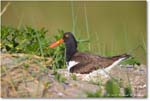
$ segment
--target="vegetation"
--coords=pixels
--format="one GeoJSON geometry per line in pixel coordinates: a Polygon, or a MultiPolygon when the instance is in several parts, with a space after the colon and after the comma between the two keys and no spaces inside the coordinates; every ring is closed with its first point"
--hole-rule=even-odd
{"type": "Polygon", "coordinates": [[[53,74],[54,75],[56,80],[59,82],[60,82],[64,83],[66,80],[66,79],[63,75],[58,73],[58,72],[55,71],[53,74]]]}
{"type": "MultiPolygon", "coordinates": [[[[2,26],[1,33],[1,47],[0,47],[2,52],[13,53],[22,53],[38,55],[44,57],[49,57],[49,56],[53,57],[54,61],[53,59],[52,65],[53,69],[60,68],[64,68],[65,66],[64,51],[65,49],[63,44],[58,47],[54,48],[55,49],[48,48],[50,43],[49,39],[47,38],[46,37],[47,30],[45,28],[39,29],[35,29],[31,27],[24,27],[19,29],[11,27],[2,26]]],[[[63,31],[59,31],[59,34],[55,36],[55,40],[56,40],[60,39],[63,35],[63,31]]]]}
{"type": "MultiPolygon", "coordinates": [[[[52,58],[54,59],[52,63],[52,67],[54,71],[55,70],[61,68],[65,68],[66,67],[66,63],[65,59],[66,61],[65,56],[65,48],[64,44],[63,44],[59,45],[60,46],[53,48],[55,49],[51,49],[53,53],[52,54],[52,58]]],[[[63,31],[59,30],[59,35],[58,33],[55,37],[55,41],[60,39],[60,37],[61,39],[64,33],[63,31]]]]}
{"type": "Polygon", "coordinates": [[[94,92],[86,92],[87,97],[94,98],[99,97],[112,98],[116,97],[114,98],[118,97],[116,98],[125,97],[132,97],[132,93],[131,86],[127,85],[128,86],[124,87],[123,88],[124,93],[122,95],[121,93],[121,89],[120,84],[115,81],[116,80],[111,79],[109,80],[108,80],[104,86],[105,86],[105,91],[106,91],[103,95],[102,92],[102,88],[101,90],[102,85],[99,85],[99,90],[97,90],[97,91],[93,93],[94,92]]]}
{"type": "Polygon", "coordinates": [[[47,56],[52,52],[48,52],[46,49],[47,47],[49,42],[47,40],[45,36],[45,35],[47,31],[43,28],[39,30],[34,29],[30,27],[25,27],[18,29],[12,27],[8,27],[2,26],[1,33],[1,48],[2,52],[5,51],[11,53],[23,53],[34,54],[43,56],[47,56]]]}
{"type": "MultiPolygon", "coordinates": [[[[49,67],[52,67],[54,78],[56,80],[61,84],[61,83],[65,83],[66,79],[63,75],[58,73],[57,70],[66,67],[65,54],[65,48],[63,43],[59,46],[53,49],[48,48],[50,43],[52,42],[51,38],[47,37],[47,32],[48,32],[45,28],[37,29],[28,26],[20,28],[16,28],[4,26],[2,26],[1,29],[1,41],[0,46],[2,54],[3,53],[11,53],[13,57],[16,57],[16,61],[12,61],[18,65],[8,66],[2,66],[1,69],[1,74],[3,86],[7,88],[8,94],[12,93],[13,96],[22,97],[39,97],[38,93],[39,93],[41,88],[43,87],[42,95],[39,96],[42,97],[47,94],[47,92],[52,85],[53,87],[53,82],[49,80],[53,77],[46,78],[48,77],[49,69],[45,66],[50,65],[49,67]],[[16,56],[12,53],[25,53],[22,57],[16,56]],[[22,82],[23,86],[21,92],[19,92],[19,88],[17,88],[22,82]],[[52,57],[52,61],[48,58],[48,57],[52,57]],[[31,94],[32,90],[35,90],[35,92],[31,94]],[[45,82],[42,81],[45,80],[45,82]],[[31,82],[32,80],[33,84],[31,82]],[[30,85],[32,86],[27,86],[30,85]]],[[[96,48],[94,47],[97,47],[99,54],[103,55],[104,56],[111,56],[117,53],[116,49],[114,45],[115,41],[113,39],[111,43],[111,45],[107,45],[105,39],[103,35],[106,34],[107,38],[108,37],[106,33],[102,34],[97,32],[93,33],[91,33],[88,20],[88,14],[86,6],[86,2],[84,5],[84,11],[83,11],[85,22],[85,28],[87,39],[81,39],[77,36],[77,40],[79,44],[79,50],[86,52],[92,51],[94,52],[96,48]],[[92,46],[91,47],[92,38],[94,38],[95,42],[98,42],[92,46]],[[98,37],[98,34],[102,35],[100,36],[102,37],[98,37]],[[98,41],[100,40],[101,42],[98,41]],[[111,48],[108,47],[110,46],[111,48]]],[[[125,84],[125,87],[121,87],[120,83],[115,79],[117,78],[112,77],[111,79],[107,81],[105,85],[102,85],[101,81],[96,82],[95,84],[99,86],[99,89],[95,92],[85,92],[88,98],[89,97],[95,97],[93,98],[100,97],[132,97],[132,92],[131,85],[129,79],[127,84],[125,84]],[[102,87],[104,87],[105,91],[105,93],[102,92],[102,87]],[[121,88],[123,89],[123,93],[122,95],[121,88]]],[[[72,31],[75,35],[75,33],[80,33],[82,32],[80,28],[77,31],[77,20],[78,16],[77,16],[79,12],[76,12],[75,9],[73,2],[71,2],[72,19],[73,27],[72,31]]],[[[122,42],[125,47],[123,47],[127,52],[129,49],[129,44],[130,44],[127,40],[129,39],[128,32],[124,31],[126,32],[123,32],[122,36],[117,35],[120,41],[121,44],[122,42]]],[[[137,59],[133,57],[121,63],[125,65],[127,64],[132,65],[140,65],[141,63],[137,59]]],[[[142,43],[142,48],[146,54],[146,44],[143,33],[141,34],[142,40],[140,40],[142,43]]],[[[55,41],[61,38],[62,38],[64,32],[61,30],[59,30],[57,35],[55,36],[53,41],[55,41]]],[[[9,1],[8,3],[4,8],[1,13],[2,16],[7,9],[10,4],[9,1]]],[[[73,80],[77,81],[77,79],[76,75],[72,74],[70,76],[73,80]]],[[[21,17],[18,27],[22,24],[22,19],[21,17]]],[[[51,95],[52,91],[48,94],[51,95]]],[[[114,36],[116,37],[116,33],[114,36]]],[[[118,43],[117,40],[116,43],[118,43]]],[[[55,93],[57,93],[56,90],[55,93]]]]}
{"type": "MultiPolygon", "coordinates": [[[[13,53],[24,53],[28,54],[35,55],[42,57],[44,57],[38,60],[36,59],[31,61],[36,64],[40,67],[39,74],[43,73],[47,73],[48,69],[46,68],[46,64],[44,65],[39,62],[41,62],[43,63],[47,61],[47,57],[52,57],[53,60],[52,60],[51,64],[49,63],[54,71],[53,73],[54,77],[57,81],[61,83],[62,81],[63,83],[67,80],[66,79],[63,75],[58,73],[57,70],[57,69],[64,68],[66,67],[65,54],[65,48],[64,44],[62,44],[59,46],[53,49],[48,48],[51,41],[47,38],[46,37],[47,31],[45,28],[39,29],[35,29],[31,27],[24,27],[19,29],[11,27],[2,26],[1,31],[1,47],[0,47],[2,52],[13,53]]],[[[131,86],[127,85],[124,89],[124,94],[122,95],[120,95],[120,84],[115,81],[114,79],[109,79],[111,80],[107,81],[106,85],[101,85],[101,82],[96,83],[99,85],[99,90],[93,93],[91,92],[86,92],[88,98],[89,97],[121,97],[123,96],[128,97],[132,97],[132,93],[131,86]],[[102,91],[101,87],[104,86],[106,93],[102,95],[102,91]]],[[[134,58],[133,57],[121,63],[124,64],[128,64],[133,65],[135,64],[140,65],[140,62],[134,58]]],[[[62,38],[64,32],[61,30],[59,30],[57,35],[54,37],[55,41],[61,38],[62,38]]],[[[22,64],[24,70],[29,70],[30,64],[26,62],[22,64]]],[[[22,58],[19,58],[17,62],[19,63],[19,61],[31,59],[30,55],[26,57],[22,58]]],[[[77,41],[81,44],[85,42],[89,42],[89,40],[85,39],[86,40],[77,39],[77,41]]],[[[7,74],[7,68],[2,67],[2,75],[7,74]]],[[[50,82],[46,82],[44,87],[45,87],[46,91],[50,86],[51,84],[50,82]]],[[[34,72],[32,72],[30,73],[32,77],[36,77],[38,75],[34,72]]],[[[76,75],[72,74],[71,77],[73,80],[77,80],[77,79],[76,75]]],[[[14,85],[14,83],[11,83],[11,85],[14,85]]]]}
{"type": "Polygon", "coordinates": [[[77,80],[77,78],[75,74],[71,74],[71,78],[74,80],[77,80]]]}
{"type": "Polygon", "coordinates": [[[97,91],[93,93],[94,92],[86,92],[87,97],[92,98],[94,98],[103,97],[101,91],[101,89],[97,90],[97,91]]]}
{"type": "Polygon", "coordinates": [[[133,57],[132,57],[120,63],[122,64],[126,65],[125,64],[133,65],[137,64],[135,65],[140,65],[141,64],[140,61],[133,57]]]}
{"type": "Polygon", "coordinates": [[[105,86],[106,91],[106,95],[104,96],[111,97],[119,97],[120,95],[120,89],[119,84],[118,84],[113,80],[108,80],[105,86]]]}
{"type": "Polygon", "coordinates": [[[125,97],[132,97],[132,93],[131,86],[127,85],[126,89],[125,87],[124,90],[125,97]]]}

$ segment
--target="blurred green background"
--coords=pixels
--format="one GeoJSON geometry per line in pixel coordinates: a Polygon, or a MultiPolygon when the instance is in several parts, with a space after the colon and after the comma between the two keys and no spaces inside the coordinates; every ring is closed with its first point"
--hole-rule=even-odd
{"type": "MultiPolygon", "coordinates": [[[[48,31],[47,37],[53,41],[53,36],[57,34],[59,29],[63,30],[66,32],[70,31],[74,33],[77,39],[88,40],[90,41],[82,44],[79,43],[79,51],[87,51],[96,54],[104,56],[109,56],[116,55],[124,53],[130,53],[140,61],[146,65],[147,38],[146,27],[146,1],[138,1],[130,2],[132,1],[124,2],[118,1],[114,2],[90,1],[86,2],[80,1],[76,2],[68,1],[59,2],[61,1],[43,1],[45,2],[39,1],[11,1],[9,6],[6,11],[2,16],[2,25],[9,26],[17,27],[18,28],[24,26],[31,26],[35,28],[40,28],[45,27],[48,31]]],[[[2,1],[1,5],[2,10],[8,2],[2,1]]]]}

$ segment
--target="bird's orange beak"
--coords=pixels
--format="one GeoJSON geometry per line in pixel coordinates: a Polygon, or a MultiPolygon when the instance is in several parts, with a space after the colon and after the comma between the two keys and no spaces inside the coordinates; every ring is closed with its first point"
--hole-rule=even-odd
{"type": "Polygon", "coordinates": [[[62,39],[59,40],[53,43],[48,47],[53,48],[59,45],[65,41],[62,39]]]}

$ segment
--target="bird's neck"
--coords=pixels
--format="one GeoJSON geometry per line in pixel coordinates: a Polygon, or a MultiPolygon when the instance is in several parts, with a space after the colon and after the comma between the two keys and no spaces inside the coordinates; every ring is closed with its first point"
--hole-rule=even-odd
{"type": "Polygon", "coordinates": [[[69,62],[74,54],[77,52],[77,47],[74,45],[67,45],[66,43],[66,62],[69,62]]]}

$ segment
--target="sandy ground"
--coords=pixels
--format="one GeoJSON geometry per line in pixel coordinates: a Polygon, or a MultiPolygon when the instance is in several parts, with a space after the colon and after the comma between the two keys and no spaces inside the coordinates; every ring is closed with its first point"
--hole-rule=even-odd
{"type": "Polygon", "coordinates": [[[143,65],[143,64],[139,66],[135,65],[134,66],[130,65],[119,65],[114,68],[109,72],[107,77],[102,75],[98,75],[90,76],[78,74],[69,74],[67,70],[65,69],[61,69],[57,70],[57,71],[59,75],[54,75],[52,71],[52,70],[45,68],[45,65],[50,64],[52,58],[48,58],[43,62],[41,57],[23,54],[11,54],[13,55],[7,54],[2,54],[1,57],[1,97],[4,98],[87,98],[87,93],[85,92],[94,92],[99,91],[100,87],[97,82],[101,82],[101,87],[102,93],[106,93],[105,92],[104,86],[108,79],[114,79],[114,78],[121,83],[120,90],[120,92],[124,92],[121,90],[128,84],[130,84],[132,89],[132,97],[140,97],[145,98],[147,95],[147,69],[146,65],[143,65]]]}

